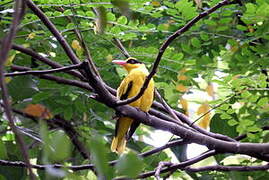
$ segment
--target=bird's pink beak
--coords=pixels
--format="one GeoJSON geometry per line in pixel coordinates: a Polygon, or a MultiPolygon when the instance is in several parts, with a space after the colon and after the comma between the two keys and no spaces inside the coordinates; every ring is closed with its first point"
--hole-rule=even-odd
{"type": "Polygon", "coordinates": [[[128,63],[125,62],[127,61],[122,60],[114,60],[111,62],[122,66],[128,63]]]}

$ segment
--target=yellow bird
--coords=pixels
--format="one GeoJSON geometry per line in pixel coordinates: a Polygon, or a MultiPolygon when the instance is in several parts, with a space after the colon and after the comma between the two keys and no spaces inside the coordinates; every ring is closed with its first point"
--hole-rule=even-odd
{"type": "MultiPolygon", "coordinates": [[[[115,60],[111,62],[122,66],[126,71],[127,69],[128,74],[123,80],[117,90],[117,97],[122,100],[132,97],[138,94],[140,90],[143,85],[145,80],[149,73],[145,65],[141,62],[134,58],[131,57],[124,61],[122,60],[115,60]]],[[[139,123],[128,117],[121,117],[117,120],[115,132],[115,136],[113,139],[111,146],[111,150],[120,154],[124,152],[127,140],[129,140],[139,125],[139,123]]],[[[154,94],[154,81],[151,79],[149,84],[143,95],[137,100],[129,104],[130,105],[138,108],[145,112],[148,112],[153,102],[154,94]]]]}

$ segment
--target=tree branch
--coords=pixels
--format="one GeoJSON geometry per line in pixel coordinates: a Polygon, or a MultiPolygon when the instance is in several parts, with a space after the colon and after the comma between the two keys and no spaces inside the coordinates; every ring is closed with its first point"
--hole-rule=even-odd
{"type": "MultiPolygon", "coordinates": [[[[41,55],[30,49],[26,48],[22,46],[13,44],[12,47],[12,49],[19,51],[32,57],[52,67],[53,68],[59,68],[63,67],[62,65],[56,62],[55,62],[48,58],[41,55]]],[[[80,73],[76,71],[71,70],[66,73],[68,73],[76,77],[77,77],[83,81],[87,81],[86,80],[80,73]]]]}
{"type": "MultiPolygon", "coordinates": [[[[32,168],[43,170],[47,167],[62,168],[62,167],[70,169],[76,171],[90,169],[90,170],[94,170],[94,165],[92,164],[81,165],[67,166],[68,167],[58,164],[52,164],[48,165],[32,165],[32,168]]],[[[185,143],[187,143],[181,140],[174,140],[176,141],[172,141],[165,145],[161,147],[155,148],[146,152],[139,154],[139,156],[144,157],[154,154],[163,150],[170,147],[183,144],[185,143]]],[[[0,165],[5,166],[24,167],[26,167],[26,165],[24,162],[20,161],[12,161],[0,160],[0,165]]],[[[109,162],[109,165],[113,166],[114,165],[119,161],[115,160],[109,162]]]]}
{"type": "Polygon", "coordinates": [[[120,40],[116,38],[113,38],[113,40],[118,48],[119,48],[122,54],[127,58],[131,57],[130,56],[130,55],[123,45],[122,44],[120,40]]]}
{"type": "MultiPolygon", "coordinates": [[[[66,79],[61,77],[50,75],[44,74],[42,75],[38,75],[39,78],[40,76],[40,78],[54,81],[60,84],[62,84],[74,86],[81,88],[86,90],[93,91],[92,87],[91,87],[86,83],[76,80],[66,79]]],[[[16,65],[12,65],[11,68],[14,71],[27,71],[32,69],[30,68],[16,65]]]]}
{"type": "Polygon", "coordinates": [[[12,113],[7,86],[6,87],[4,76],[4,65],[6,61],[8,56],[8,52],[10,51],[13,39],[15,37],[18,25],[19,25],[20,21],[24,14],[25,8],[24,2],[21,0],[16,0],[15,3],[13,17],[12,24],[10,25],[10,29],[7,35],[3,38],[3,42],[0,51],[0,87],[1,85],[3,103],[5,111],[6,117],[7,118],[9,122],[9,126],[11,127],[12,131],[15,135],[16,141],[18,143],[28,170],[29,170],[31,180],[35,180],[36,179],[31,167],[31,162],[30,164],[29,156],[27,150],[27,148],[21,136],[19,131],[16,126],[13,118],[12,113]]]}
{"type": "MultiPolygon", "coordinates": [[[[17,45],[13,45],[12,48],[28,55],[36,59],[49,65],[54,68],[64,67],[63,66],[47,58],[42,56],[35,52],[30,49],[25,48],[22,46],[17,45]]],[[[184,122],[191,126],[199,132],[212,137],[228,141],[236,141],[226,136],[220,134],[216,134],[211,132],[207,132],[207,131],[194,124],[195,125],[192,125],[192,121],[186,116],[183,114],[179,112],[174,110],[175,114],[184,122]]],[[[58,83],[75,86],[88,90],[92,91],[93,90],[88,84],[84,83],[74,80],[69,80],[54,76],[49,76],[45,75],[47,76],[40,76],[40,78],[56,81],[58,83]]],[[[164,119],[178,124],[178,123],[168,116],[156,111],[156,110],[152,109],[151,108],[150,113],[162,119],[164,119]]],[[[83,80],[83,81],[87,81],[85,79],[79,72],[71,70],[71,71],[66,72],[68,73],[83,80]]],[[[156,102],[154,102],[152,106],[163,111],[167,112],[167,110],[160,103],[156,102]]],[[[24,67],[20,66],[12,65],[13,69],[19,71],[23,71],[30,70],[29,68],[23,69],[22,68],[24,67]]],[[[106,85],[105,86],[109,92],[113,94],[114,95],[116,94],[116,90],[106,85]]],[[[125,49],[123,46],[121,48],[125,49]]]]}
{"type": "Polygon", "coordinates": [[[268,170],[269,168],[269,164],[265,164],[267,165],[248,166],[225,166],[219,165],[207,166],[195,168],[188,167],[184,169],[190,172],[195,172],[212,171],[244,171],[242,172],[251,171],[261,171],[268,170]]]}
{"type": "Polygon", "coordinates": [[[173,164],[170,162],[165,162],[161,161],[161,163],[160,161],[157,168],[156,168],[154,176],[156,177],[156,180],[161,180],[160,175],[160,173],[161,169],[167,166],[169,167],[173,164]]]}
{"type": "Polygon", "coordinates": [[[63,72],[74,69],[78,69],[81,68],[82,63],[78,63],[80,64],[71,65],[59,68],[47,70],[30,70],[22,72],[7,73],[3,74],[7,77],[13,76],[30,75],[38,75],[36,76],[40,75],[53,73],[62,72],[63,72]]]}
{"type": "MultiPolygon", "coordinates": [[[[180,124],[180,122],[178,119],[178,118],[185,123],[192,127],[199,132],[201,132],[201,133],[215,138],[224,140],[229,141],[233,141],[233,142],[237,141],[227,136],[221,134],[217,134],[210,132],[209,132],[202,128],[194,124],[193,123],[187,116],[177,111],[170,108],[169,106],[161,96],[158,92],[159,91],[155,90],[155,94],[156,94],[160,101],[162,101],[162,104],[161,104],[157,102],[153,102],[153,106],[164,111],[168,113],[174,117],[174,119],[173,119],[166,115],[161,113],[162,112],[157,111],[152,108],[150,109],[149,113],[158,117],[165,120],[176,123],[176,124],[180,124]]],[[[116,38],[113,38],[113,41],[114,39],[116,45],[125,56],[126,58],[130,57],[129,53],[128,52],[122,44],[120,40],[116,38]]],[[[111,93],[115,95],[115,92],[112,90],[110,90],[111,93]]]]}
{"type": "Polygon", "coordinates": [[[147,88],[150,81],[155,74],[156,74],[158,66],[161,60],[162,56],[167,48],[173,41],[175,39],[182,34],[188,30],[200,20],[208,15],[212,13],[218,9],[226,5],[232,4],[233,2],[229,0],[223,0],[213,7],[201,13],[195,17],[184,26],[180,29],[175,32],[170,36],[168,38],[162,45],[160,49],[156,59],[151,70],[151,71],[144,82],[144,83],[139,92],[136,96],[123,100],[117,101],[117,104],[118,106],[128,104],[135,101],[141,97],[144,93],[147,88]]]}
{"type": "MultiPolygon", "coordinates": [[[[173,110],[174,112],[178,117],[181,121],[187,124],[191,127],[198,131],[199,132],[205,135],[218,139],[228,141],[236,142],[236,140],[232,139],[232,138],[221,134],[213,133],[202,128],[193,123],[186,115],[178,111],[174,110],[173,110]]],[[[154,108],[159,109],[166,112],[168,111],[163,107],[163,105],[157,102],[154,102],[153,105],[154,108]]]]}

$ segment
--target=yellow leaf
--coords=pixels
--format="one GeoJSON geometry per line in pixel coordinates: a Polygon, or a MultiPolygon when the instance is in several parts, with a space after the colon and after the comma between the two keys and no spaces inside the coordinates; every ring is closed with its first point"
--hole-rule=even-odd
{"type": "Polygon", "coordinates": [[[253,33],[254,31],[254,29],[252,25],[248,25],[247,27],[248,27],[249,32],[253,33]]]}
{"type": "Polygon", "coordinates": [[[5,83],[7,84],[11,81],[11,77],[5,77],[5,83]]]}
{"type": "Polygon", "coordinates": [[[198,125],[202,128],[207,129],[209,127],[211,118],[210,115],[210,113],[206,114],[198,123],[198,125]]]}
{"type": "Polygon", "coordinates": [[[14,59],[16,55],[17,54],[14,54],[8,57],[6,63],[5,61],[5,66],[11,66],[14,59]]]}
{"type": "Polygon", "coordinates": [[[198,108],[197,113],[198,115],[202,114],[206,114],[205,113],[210,110],[210,106],[207,104],[205,103],[203,104],[198,108]]]}
{"type": "Polygon", "coordinates": [[[177,79],[178,77],[178,80],[182,80],[183,81],[188,79],[188,77],[184,75],[178,75],[177,79]]]}
{"type": "Polygon", "coordinates": [[[81,48],[80,44],[78,40],[73,40],[71,45],[73,49],[77,50],[81,50],[81,48]]]}
{"type": "Polygon", "coordinates": [[[186,99],[182,98],[180,98],[179,103],[181,104],[182,108],[185,112],[185,113],[188,117],[188,103],[186,99]]]}
{"type": "Polygon", "coordinates": [[[181,74],[185,74],[183,73],[187,72],[187,69],[185,68],[182,69],[178,72],[181,74]]]}
{"type": "Polygon", "coordinates": [[[106,60],[109,62],[111,62],[113,60],[113,56],[110,54],[106,56],[106,60]]]}
{"type": "Polygon", "coordinates": [[[23,112],[29,115],[40,118],[49,119],[53,117],[53,116],[49,110],[44,106],[40,104],[30,104],[26,106],[27,107],[23,109],[23,112]]]}
{"type": "Polygon", "coordinates": [[[186,99],[182,98],[181,97],[179,101],[183,109],[186,110],[188,109],[188,103],[186,99]]]}
{"type": "Polygon", "coordinates": [[[186,87],[182,84],[178,84],[176,87],[176,91],[177,90],[181,92],[185,92],[188,91],[188,88],[186,87]]]}
{"type": "Polygon", "coordinates": [[[30,39],[32,39],[37,35],[33,32],[29,34],[28,37],[30,39]]]}
{"type": "Polygon", "coordinates": [[[205,90],[207,91],[205,92],[207,92],[209,96],[213,97],[214,95],[214,88],[212,83],[209,83],[205,90]]]}
{"type": "Polygon", "coordinates": [[[160,6],[160,2],[156,1],[152,1],[151,4],[154,6],[159,7],[160,6]]]}
{"type": "Polygon", "coordinates": [[[210,115],[211,117],[210,113],[206,113],[210,110],[210,106],[207,104],[205,103],[203,104],[198,108],[197,113],[199,115],[204,115],[202,119],[199,121],[198,125],[203,128],[206,129],[209,127],[211,118],[210,115]]]}

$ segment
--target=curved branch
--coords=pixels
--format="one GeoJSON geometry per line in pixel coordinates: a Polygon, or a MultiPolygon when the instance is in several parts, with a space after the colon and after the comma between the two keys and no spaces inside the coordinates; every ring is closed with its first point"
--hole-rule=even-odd
{"type": "MultiPolygon", "coordinates": [[[[206,152],[196,157],[190,159],[186,161],[176,164],[173,165],[169,167],[163,168],[160,170],[160,173],[163,173],[186,167],[194,164],[200,161],[216,154],[216,152],[215,150],[211,150],[211,151],[206,152]]],[[[140,174],[137,178],[144,178],[149,177],[155,175],[155,171],[151,171],[144,173],[140,174]]]]}
{"type": "Polygon", "coordinates": [[[201,13],[195,17],[190,21],[183,27],[175,32],[170,36],[168,38],[162,45],[160,49],[156,59],[151,70],[151,71],[147,77],[139,93],[135,96],[131,98],[125,100],[117,101],[117,104],[118,106],[128,104],[135,101],[141,97],[144,93],[147,88],[150,81],[155,74],[156,74],[158,66],[164,53],[167,48],[173,41],[175,39],[182,34],[188,30],[200,20],[208,15],[212,13],[218,9],[226,5],[232,4],[233,2],[229,0],[223,0],[213,7],[201,13]]]}

